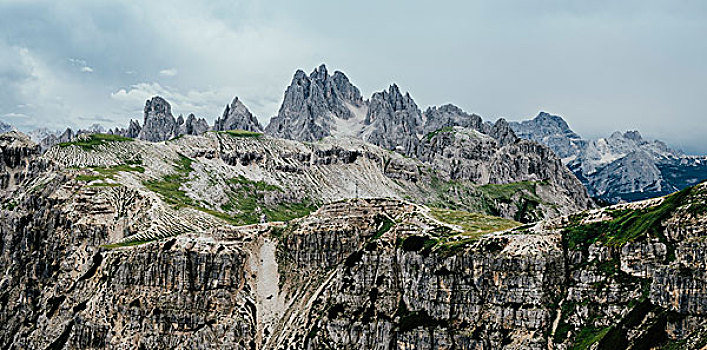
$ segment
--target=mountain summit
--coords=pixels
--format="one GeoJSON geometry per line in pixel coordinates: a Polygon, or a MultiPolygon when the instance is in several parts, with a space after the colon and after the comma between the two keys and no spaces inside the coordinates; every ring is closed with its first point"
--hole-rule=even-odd
{"type": "Polygon", "coordinates": [[[256,132],[263,132],[263,128],[257,119],[242,102],[238,97],[235,97],[229,106],[227,104],[222,117],[217,119],[214,124],[213,129],[217,131],[238,130],[242,130],[256,132]]]}
{"type": "Polygon", "coordinates": [[[355,87],[343,73],[336,71],[333,76],[329,75],[326,67],[323,63],[308,76],[301,70],[297,70],[293,77],[291,84],[286,89],[283,101],[277,116],[273,117],[265,130],[267,134],[277,137],[302,141],[315,141],[331,135],[335,132],[340,121],[347,121],[356,118],[357,108],[364,107],[365,103],[362,99],[359,89],[355,87]]]}

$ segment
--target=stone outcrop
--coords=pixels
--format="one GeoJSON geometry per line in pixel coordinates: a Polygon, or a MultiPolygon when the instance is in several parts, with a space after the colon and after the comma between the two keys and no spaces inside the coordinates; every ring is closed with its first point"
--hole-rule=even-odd
{"type": "MultiPolygon", "coordinates": [[[[454,127],[429,134],[421,142],[416,156],[436,170],[436,175],[446,180],[455,181],[465,180],[475,184],[488,185],[488,188],[516,188],[516,200],[510,201],[496,199],[496,206],[501,210],[497,214],[523,221],[534,221],[543,216],[532,213],[538,208],[542,213],[550,210],[544,203],[556,202],[559,198],[571,199],[562,203],[560,207],[578,209],[592,207],[592,201],[583,186],[566,168],[548,147],[529,141],[512,142],[504,146],[500,145],[502,138],[494,138],[479,131],[458,127],[454,127]],[[507,185],[520,182],[529,185],[523,194],[522,186],[507,185]]],[[[500,120],[496,125],[504,125],[500,120]]]]}
{"type": "Polygon", "coordinates": [[[217,119],[214,124],[213,129],[217,131],[238,130],[242,130],[256,132],[263,132],[263,128],[257,119],[237,97],[235,97],[229,106],[228,104],[225,109],[222,117],[217,119]]]}
{"type": "MultiPolygon", "coordinates": [[[[707,184],[698,186],[665,199],[599,209],[501,231],[477,232],[473,225],[488,225],[492,218],[469,213],[436,211],[401,199],[353,198],[326,204],[310,215],[284,223],[270,223],[235,227],[206,211],[174,206],[135,182],[136,176],[155,176],[164,166],[154,163],[159,154],[166,156],[168,145],[144,143],[145,172],[120,172],[111,186],[99,186],[80,177],[89,169],[45,168],[24,178],[18,192],[0,192],[3,204],[12,198],[17,204],[0,208],[0,268],[3,272],[0,312],[0,347],[9,348],[305,349],[328,348],[372,349],[423,349],[446,348],[477,349],[566,349],[580,345],[592,348],[651,348],[667,346],[689,349],[700,349],[706,338],[703,329],[707,325],[705,255],[707,184]],[[154,229],[172,231],[164,235],[144,235],[154,229]]],[[[15,139],[0,143],[3,162],[19,168],[38,155],[38,145],[15,139]]],[[[309,163],[343,168],[372,156],[340,148],[311,153],[309,163]]],[[[203,165],[197,157],[191,161],[190,178],[202,176],[203,165]]],[[[126,153],[134,153],[143,142],[120,142],[126,153]]],[[[175,140],[174,145],[201,143],[209,140],[197,137],[175,140]]],[[[291,152],[291,158],[305,162],[307,157],[291,152]]],[[[249,140],[247,149],[268,139],[249,140]]],[[[275,161],[264,157],[248,165],[275,161]]],[[[231,135],[213,134],[223,142],[231,135]]],[[[46,156],[59,157],[55,147],[46,156]]],[[[192,180],[184,188],[197,186],[192,180]]]]}
{"type": "Polygon", "coordinates": [[[6,206],[11,203],[16,204],[12,198],[12,194],[25,182],[27,178],[32,178],[37,174],[50,168],[50,162],[42,159],[38,159],[41,150],[39,145],[32,141],[28,136],[16,131],[11,131],[6,133],[0,134],[0,195],[3,195],[8,202],[5,202],[6,206]]]}
{"type": "Polygon", "coordinates": [[[426,135],[432,132],[445,128],[457,126],[468,128],[486,133],[487,129],[481,117],[475,114],[469,114],[465,112],[460,108],[451,104],[447,104],[439,107],[428,107],[423,114],[424,123],[423,132],[426,135]]]}
{"type": "Polygon", "coordinates": [[[147,101],[144,110],[144,121],[142,127],[131,122],[125,136],[129,137],[136,132],[138,133],[137,138],[148,141],[155,142],[170,140],[181,135],[199,135],[208,131],[210,127],[204,118],[196,118],[192,113],[185,119],[180,115],[176,120],[171,111],[171,105],[164,99],[158,96],[156,96],[147,101]]]}
{"type": "Polygon", "coordinates": [[[583,140],[579,135],[572,131],[567,123],[563,118],[544,112],[540,112],[534,119],[510,123],[510,125],[519,138],[534,140],[550,147],[556,155],[563,159],[571,159],[577,155],[586,145],[587,141],[583,140]]]}

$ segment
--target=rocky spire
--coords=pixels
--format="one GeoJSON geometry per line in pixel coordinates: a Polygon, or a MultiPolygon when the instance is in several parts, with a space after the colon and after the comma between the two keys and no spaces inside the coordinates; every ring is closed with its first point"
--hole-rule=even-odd
{"type": "Polygon", "coordinates": [[[342,72],[335,72],[333,77],[329,75],[326,66],[322,64],[308,76],[301,70],[296,71],[290,84],[285,93],[284,99],[277,116],[272,118],[269,125],[265,128],[265,132],[273,136],[304,141],[315,141],[332,134],[332,130],[339,119],[347,120],[356,116],[351,108],[364,106],[359,89],[351,84],[347,77],[342,72]]]}
{"type": "Polygon", "coordinates": [[[208,131],[209,127],[208,123],[205,119],[201,118],[197,118],[194,114],[189,114],[186,120],[180,115],[181,124],[179,121],[177,128],[178,130],[177,135],[200,135],[208,131]]]}
{"type": "Polygon", "coordinates": [[[137,138],[139,135],[142,128],[137,120],[133,120],[131,119],[127,130],[125,135],[124,136],[132,138],[137,138]]]}
{"type": "Polygon", "coordinates": [[[169,140],[177,135],[177,123],[172,114],[170,105],[163,97],[156,96],[151,99],[146,101],[144,112],[144,119],[143,126],[138,136],[139,139],[155,142],[169,140]]]}
{"type": "Polygon", "coordinates": [[[515,134],[506,120],[502,118],[499,118],[494,125],[490,127],[486,133],[497,140],[501,146],[508,145],[517,142],[518,138],[515,134]]]}
{"type": "Polygon", "coordinates": [[[385,91],[374,93],[371,98],[369,108],[364,122],[365,126],[360,135],[364,140],[390,150],[395,150],[407,154],[413,154],[419,143],[419,135],[422,130],[423,122],[422,115],[416,104],[408,93],[402,95],[397,85],[393,84],[385,91]]]}
{"type": "Polygon", "coordinates": [[[643,141],[643,139],[639,131],[638,130],[634,130],[632,131],[628,131],[623,134],[624,138],[632,140],[639,143],[643,141]]]}
{"type": "Polygon", "coordinates": [[[257,119],[240,100],[238,97],[235,97],[229,106],[228,104],[225,109],[222,117],[216,120],[213,129],[217,131],[236,130],[243,130],[257,132],[263,132],[263,128],[257,119]]]}

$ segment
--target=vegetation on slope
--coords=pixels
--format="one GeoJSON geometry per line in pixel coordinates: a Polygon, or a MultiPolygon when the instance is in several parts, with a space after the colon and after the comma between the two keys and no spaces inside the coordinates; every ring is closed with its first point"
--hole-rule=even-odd
{"type": "Polygon", "coordinates": [[[282,202],[275,204],[266,204],[264,200],[265,194],[269,192],[283,192],[282,188],[259,181],[253,181],[241,176],[228,180],[229,190],[228,195],[229,201],[220,207],[221,211],[209,208],[188,196],[180,187],[188,181],[189,174],[193,171],[192,164],[193,160],[180,154],[179,159],[175,162],[174,167],[175,172],[164,176],[160,179],[144,181],[144,185],[150,190],[161,195],[165,202],[176,207],[190,207],[220,218],[234,225],[244,225],[258,223],[262,214],[266,215],[268,221],[285,221],[304,216],[316,209],[315,203],[305,200],[298,202],[282,202]]]}
{"type": "Polygon", "coordinates": [[[228,130],[224,131],[217,131],[217,133],[220,133],[229,135],[234,137],[247,138],[259,138],[263,136],[263,133],[249,131],[243,130],[228,130]]]}
{"type": "Polygon", "coordinates": [[[79,146],[84,150],[89,151],[93,150],[98,146],[107,144],[111,142],[124,142],[133,141],[133,139],[117,135],[107,134],[91,134],[83,138],[78,139],[70,142],[59,143],[58,146],[60,147],[79,146]]]}
{"type": "Polygon", "coordinates": [[[432,193],[429,194],[430,200],[427,204],[432,207],[478,212],[500,217],[502,205],[515,204],[517,209],[513,219],[516,221],[525,223],[537,221],[544,217],[539,207],[543,202],[537,194],[537,186],[548,184],[543,181],[524,181],[506,184],[490,184],[478,186],[466,181],[445,181],[433,175],[429,183],[432,193]]]}
{"type": "Polygon", "coordinates": [[[242,224],[255,223],[259,222],[261,214],[265,214],[268,221],[286,221],[307,215],[316,209],[316,205],[312,202],[306,199],[300,202],[283,202],[273,205],[266,205],[264,199],[266,193],[271,192],[285,192],[280,187],[269,184],[263,181],[253,181],[241,176],[235,178],[229,179],[228,183],[230,187],[229,198],[229,202],[221,206],[221,209],[231,214],[231,220],[242,224]]]}
{"type": "Polygon", "coordinates": [[[501,231],[520,226],[521,224],[513,220],[506,219],[499,217],[470,212],[455,210],[432,208],[430,212],[433,217],[443,222],[454,225],[460,226],[464,231],[464,236],[475,237],[479,237],[486,233],[501,231]]]}
{"type": "MultiPolygon", "coordinates": [[[[115,180],[115,176],[120,172],[133,172],[144,173],[145,171],[144,167],[137,165],[140,162],[134,162],[131,164],[124,164],[106,167],[91,167],[87,168],[93,173],[87,174],[80,174],[76,176],[77,181],[89,182],[98,181],[96,180],[104,181],[108,179],[115,180]]],[[[98,182],[90,185],[96,187],[103,186],[119,186],[118,184],[112,183],[98,182]]]]}
{"type": "Polygon", "coordinates": [[[477,240],[484,234],[494,232],[507,230],[522,225],[512,220],[477,213],[445,209],[431,208],[430,213],[432,217],[444,223],[459,226],[463,231],[462,233],[443,227],[430,232],[433,236],[427,237],[414,235],[398,239],[396,245],[406,251],[420,251],[424,256],[434,251],[444,256],[453,254],[464,248],[470,243],[477,240]]]}
{"type": "Polygon", "coordinates": [[[428,140],[430,140],[435,136],[440,133],[443,133],[454,132],[454,128],[450,126],[451,127],[444,127],[437,130],[431,132],[425,135],[425,139],[428,140]]]}
{"type": "MultiPolygon", "coordinates": [[[[628,210],[608,211],[614,218],[606,221],[584,224],[576,223],[566,228],[564,237],[570,250],[585,250],[590,245],[597,242],[612,246],[620,246],[628,242],[633,241],[640,237],[656,237],[665,243],[665,238],[662,233],[661,222],[668,218],[679,206],[683,204],[693,188],[688,188],[665,197],[664,201],[659,205],[638,210],[628,210]]],[[[572,221],[577,222],[581,219],[581,213],[571,218],[572,221]]]]}
{"type": "MultiPolygon", "coordinates": [[[[562,306],[559,325],[553,337],[555,343],[570,343],[570,349],[608,349],[628,347],[630,342],[649,348],[683,348],[688,338],[693,339],[698,344],[707,344],[707,338],[704,333],[697,332],[681,340],[674,340],[664,331],[667,323],[679,323],[685,315],[653,305],[649,298],[651,287],[651,279],[633,276],[621,270],[620,255],[610,255],[601,261],[586,259],[589,246],[595,243],[618,249],[627,243],[649,239],[657,239],[666,245],[667,251],[663,263],[667,264],[674,259],[675,242],[670,242],[664,234],[664,222],[675,215],[696,217],[707,214],[707,206],[704,205],[707,194],[702,186],[688,188],[665,197],[660,204],[642,209],[604,209],[612,217],[606,221],[581,224],[584,214],[577,214],[570,218],[570,223],[563,231],[563,244],[566,250],[584,250],[584,260],[570,265],[571,271],[589,272],[602,278],[593,284],[597,294],[604,293],[617,285],[640,296],[623,305],[628,311],[615,319],[611,325],[599,328],[601,319],[607,316],[588,300],[580,302],[567,302],[562,306]],[[571,320],[576,318],[578,314],[585,320],[582,327],[577,327],[571,320]],[[636,338],[629,341],[631,333],[636,334],[636,338]]],[[[568,297],[564,294],[560,299],[568,297]]],[[[690,274],[689,269],[684,272],[690,274]]]]}

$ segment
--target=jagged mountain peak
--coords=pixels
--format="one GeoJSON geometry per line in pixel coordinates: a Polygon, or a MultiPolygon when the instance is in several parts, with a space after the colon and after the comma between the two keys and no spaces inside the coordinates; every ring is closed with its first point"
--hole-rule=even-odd
{"type": "Polygon", "coordinates": [[[248,109],[236,95],[230,105],[227,105],[221,118],[218,118],[215,122],[213,129],[217,131],[236,130],[242,130],[258,132],[262,132],[263,128],[257,119],[248,109]]]}
{"type": "Polygon", "coordinates": [[[572,132],[568,124],[565,119],[560,116],[551,114],[543,111],[540,111],[537,116],[533,119],[538,123],[542,123],[543,125],[550,126],[555,126],[564,131],[572,132]]]}
{"type": "Polygon", "coordinates": [[[308,76],[301,70],[296,71],[291,84],[286,90],[283,101],[277,116],[273,117],[264,131],[272,136],[303,141],[315,141],[331,135],[335,132],[340,121],[354,119],[363,113],[357,108],[362,108],[365,104],[359,91],[342,72],[336,72],[333,77],[329,75],[327,67],[323,64],[318,67],[308,76]]]}
{"type": "Polygon", "coordinates": [[[314,79],[323,81],[329,79],[329,76],[328,71],[325,64],[323,62],[321,65],[314,69],[310,75],[310,78],[314,80],[314,79]]]}
{"type": "Polygon", "coordinates": [[[158,114],[171,115],[171,106],[167,100],[160,96],[155,96],[150,99],[146,101],[144,111],[146,118],[150,114],[158,114]]]}
{"type": "Polygon", "coordinates": [[[178,129],[178,124],[171,112],[171,105],[163,98],[159,96],[155,96],[146,101],[144,112],[144,119],[142,128],[138,136],[141,139],[155,142],[168,140],[176,136],[178,129]]]}
{"type": "Polygon", "coordinates": [[[629,139],[633,140],[637,142],[641,142],[644,141],[642,137],[642,136],[638,130],[634,130],[630,131],[626,131],[623,135],[623,137],[629,139]]]}

